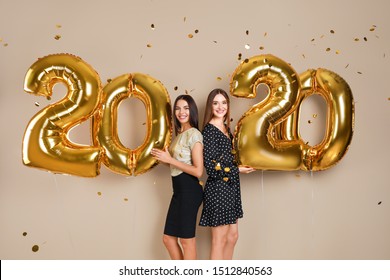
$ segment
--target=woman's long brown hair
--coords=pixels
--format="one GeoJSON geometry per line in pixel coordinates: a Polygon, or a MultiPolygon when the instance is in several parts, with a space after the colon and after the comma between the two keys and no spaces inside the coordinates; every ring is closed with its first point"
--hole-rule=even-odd
{"type": "Polygon", "coordinates": [[[228,109],[227,107],[227,112],[224,118],[224,122],[229,129],[230,127],[230,100],[228,95],[223,89],[217,88],[216,88],[209,93],[206,104],[204,117],[202,129],[208,124],[213,117],[212,107],[213,101],[216,95],[221,94],[224,96],[227,101],[228,109]]]}

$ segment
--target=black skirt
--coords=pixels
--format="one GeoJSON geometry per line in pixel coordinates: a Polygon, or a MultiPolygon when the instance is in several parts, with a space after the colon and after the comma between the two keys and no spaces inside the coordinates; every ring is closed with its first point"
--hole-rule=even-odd
{"type": "Polygon", "coordinates": [[[203,189],[199,182],[198,178],[197,178],[184,172],[176,176],[172,176],[173,194],[168,211],[164,230],[164,234],[181,238],[191,238],[195,237],[195,233],[198,210],[202,202],[203,196],[203,189]]]}

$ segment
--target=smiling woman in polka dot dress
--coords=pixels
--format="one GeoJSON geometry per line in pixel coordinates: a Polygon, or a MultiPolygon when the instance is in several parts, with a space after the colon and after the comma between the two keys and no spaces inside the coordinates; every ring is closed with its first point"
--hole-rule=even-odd
{"type": "Polygon", "coordinates": [[[204,151],[203,149],[204,164],[208,176],[204,191],[203,209],[200,221],[200,226],[207,226],[211,227],[212,240],[210,258],[213,259],[232,259],[235,245],[238,239],[238,219],[243,217],[240,187],[239,173],[249,173],[255,170],[250,167],[242,166],[238,167],[234,160],[234,153],[232,145],[232,135],[229,127],[230,123],[229,97],[225,91],[221,89],[215,89],[210,92],[207,100],[202,135],[203,133],[204,151]]]}

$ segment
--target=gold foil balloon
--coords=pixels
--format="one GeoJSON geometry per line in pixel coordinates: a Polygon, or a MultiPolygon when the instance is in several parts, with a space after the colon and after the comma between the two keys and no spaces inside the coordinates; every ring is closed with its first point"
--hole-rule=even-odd
{"type": "Polygon", "coordinates": [[[169,145],[172,134],[172,130],[171,119],[172,115],[170,102],[170,98],[164,86],[158,81],[147,75],[139,73],[133,74],[125,74],[114,79],[103,88],[103,95],[102,109],[95,114],[93,124],[94,142],[105,148],[105,157],[104,162],[112,171],[126,175],[138,175],[147,171],[153,167],[158,163],[150,153],[152,148],[163,149],[169,145]],[[125,99],[132,97],[140,99],[144,103],[147,113],[147,134],[143,143],[139,147],[132,149],[123,146],[120,141],[117,130],[117,117],[119,104],[125,99]]]}
{"type": "Polygon", "coordinates": [[[303,158],[307,150],[302,140],[286,141],[278,138],[275,132],[274,127],[284,120],[296,109],[300,91],[300,85],[298,76],[293,68],[289,64],[271,54],[255,56],[246,60],[237,67],[232,76],[230,84],[230,92],[234,97],[253,98],[256,96],[256,89],[258,85],[262,83],[267,85],[269,89],[269,93],[266,99],[255,105],[243,115],[237,124],[235,131],[234,143],[237,154],[238,164],[250,166],[256,169],[275,170],[294,170],[301,169],[303,164],[303,158]]]}
{"type": "Polygon", "coordinates": [[[82,145],[71,142],[68,137],[68,133],[71,128],[89,119],[98,107],[100,102],[101,88],[100,78],[94,69],[78,57],[68,54],[54,54],[39,59],[28,69],[24,83],[24,90],[29,93],[50,97],[52,93],[53,86],[58,83],[64,83],[67,87],[67,94],[63,99],[44,108],[31,119],[25,131],[23,142],[23,163],[28,166],[44,169],[56,173],[62,173],[87,177],[93,177],[99,174],[101,158],[104,151],[99,147],[82,145]]]}
{"type": "MultiPolygon", "coordinates": [[[[354,128],[354,103],[352,93],[349,86],[342,77],[332,71],[320,68],[316,70],[310,69],[300,75],[302,87],[302,93],[297,101],[298,106],[300,109],[303,100],[307,97],[314,94],[318,94],[325,99],[328,108],[326,122],[326,129],[324,139],[317,145],[310,147],[305,159],[305,169],[315,171],[327,169],[337,163],[345,154],[351,142],[354,128]]],[[[280,138],[287,140],[294,140],[301,139],[299,132],[299,109],[298,109],[280,126],[280,138]]]]}

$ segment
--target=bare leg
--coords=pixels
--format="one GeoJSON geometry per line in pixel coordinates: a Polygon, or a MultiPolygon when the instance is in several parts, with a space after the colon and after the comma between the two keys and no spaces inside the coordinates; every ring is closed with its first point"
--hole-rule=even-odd
{"type": "Polygon", "coordinates": [[[211,235],[212,235],[210,259],[215,260],[222,260],[224,257],[224,253],[225,247],[227,243],[227,236],[229,228],[229,225],[221,225],[223,226],[212,227],[211,230],[211,235]]]}
{"type": "Polygon", "coordinates": [[[231,260],[233,257],[234,249],[238,239],[238,222],[235,223],[237,224],[230,224],[229,227],[227,235],[227,240],[226,245],[224,249],[223,255],[223,259],[227,260],[231,260]]]}
{"type": "Polygon", "coordinates": [[[169,254],[171,259],[174,260],[182,260],[183,258],[183,253],[178,243],[178,238],[173,236],[165,235],[164,233],[163,238],[163,242],[168,251],[169,254]]]}
{"type": "Polygon", "coordinates": [[[193,238],[184,238],[186,239],[180,238],[180,242],[182,246],[183,250],[184,260],[196,260],[197,256],[196,247],[196,241],[195,237],[193,238]]]}

